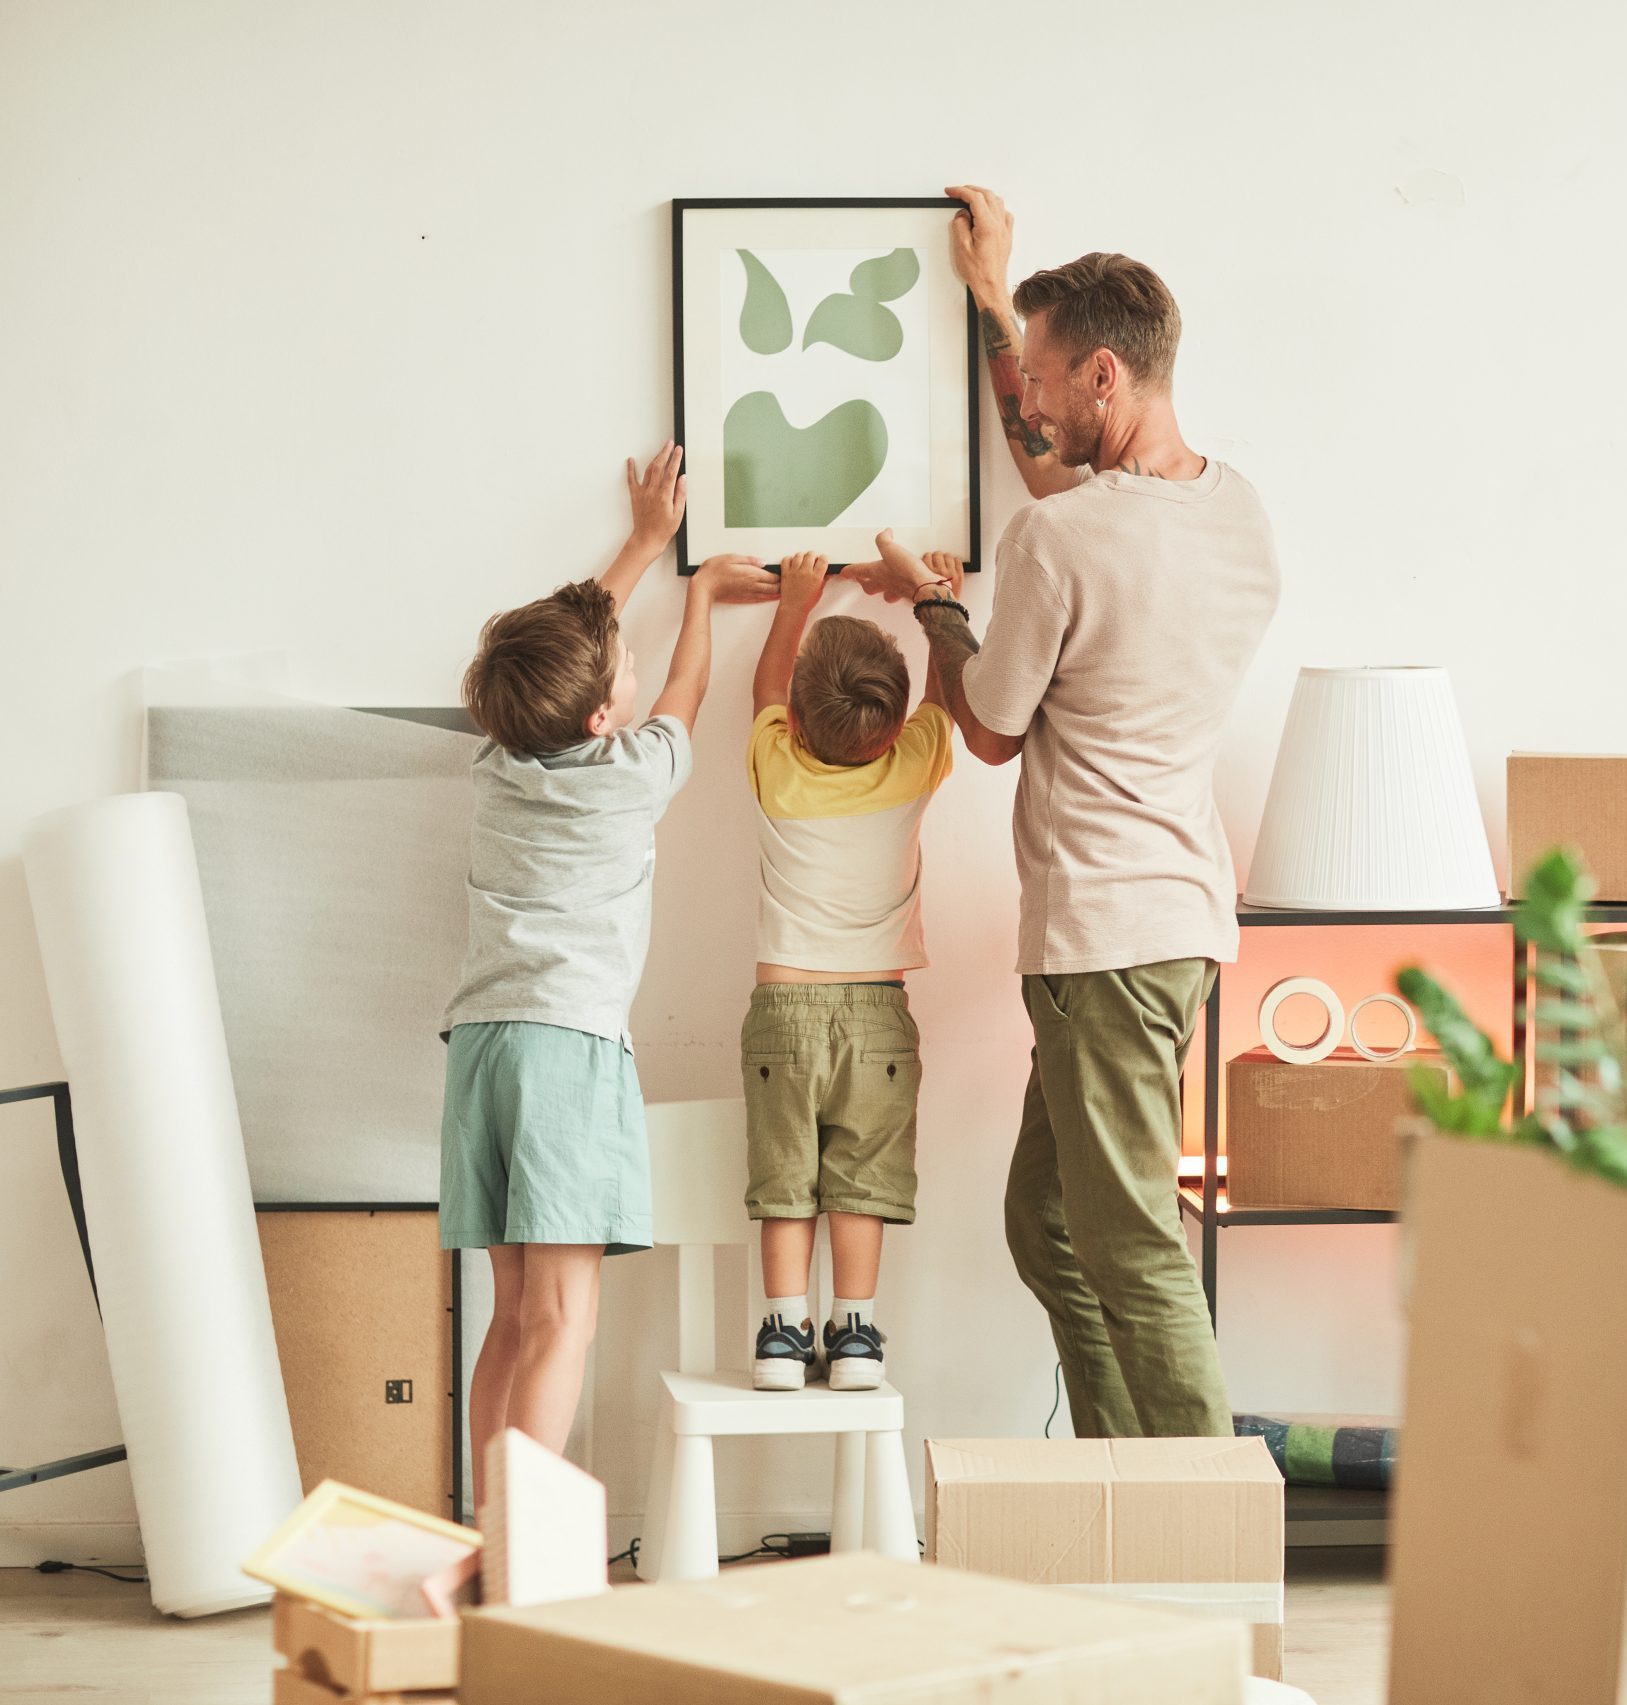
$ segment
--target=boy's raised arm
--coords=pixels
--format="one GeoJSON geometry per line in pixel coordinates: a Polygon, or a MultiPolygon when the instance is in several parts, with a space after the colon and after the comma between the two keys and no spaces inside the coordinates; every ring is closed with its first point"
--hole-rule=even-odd
{"type": "Polygon", "coordinates": [[[800,553],[782,560],[779,579],[779,604],[765,641],[753,681],[753,718],[769,707],[788,704],[791,676],[807,620],[824,589],[829,560],[814,553],[800,553]]]}
{"type": "Polygon", "coordinates": [[[681,523],[686,499],[686,477],[679,472],[684,451],[670,438],[652,459],[641,478],[632,457],[627,458],[626,476],[633,523],[627,540],[614,560],[598,578],[613,598],[618,616],[650,565],[660,557],[681,523]]]}
{"type": "Polygon", "coordinates": [[[692,733],[709,681],[711,658],[711,610],[714,603],[764,603],[779,596],[779,581],[755,558],[723,554],[706,560],[689,580],[683,617],[665,685],[651,709],[650,716],[670,715],[681,721],[692,733]]]}

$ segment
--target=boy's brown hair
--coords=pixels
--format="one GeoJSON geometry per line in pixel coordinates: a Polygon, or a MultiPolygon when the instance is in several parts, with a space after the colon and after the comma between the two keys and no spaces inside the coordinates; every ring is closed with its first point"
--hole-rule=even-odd
{"type": "Polygon", "coordinates": [[[1024,319],[1045,312],[1047,336],[1072,351],[1074,366],[1104,346],[1121,359],[1137,383],[1159,391],[1171,383],[1181,329],[1179,309],[1165,283],[1147,266],[1121,254],[1094,252],[1062,266],[1034,274],[1016,287],[1013,306],[1024,319]]]}
{"type": "Polygon", "coordinates": [[[490,617],[482,630],[479,649],[462,679],[462,701],[480,730],[499,745],[514,753],[553,753],[587,739],[587,719],[610,698],[618,667],[617,642],[618,628],[614,600],[598,581],[590,579],[564,586],[550,596],[490,617]]]}
{"type": "Polygon", "coordinates": [[[894,639],[871,621],[840,615],[817,620],[808,632],[793,668],[789,697],[797,737],[816,758],[829,764],[856,765],[878,758],[893,744],[906,719],[910,681],[904,659],[894,639]]]}

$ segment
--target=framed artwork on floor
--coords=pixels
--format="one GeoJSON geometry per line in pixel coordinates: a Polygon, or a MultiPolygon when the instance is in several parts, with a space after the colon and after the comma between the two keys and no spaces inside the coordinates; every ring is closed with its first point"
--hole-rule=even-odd
{"type": "Polygon", "coordinates": [[[955,551],[973,571],[979,567],[978,404],[979,350],[975,309],[952,267],[949,226],[959,201],[926,199],[673,201],[675,435],[684,448],[689,503],[678,537],[678,569],[687,575],[710,555],[738,551],[773,563],[796,551],[815,550],[837,565],[874,558],[874,535],[887,526],[911,549],[955,551]]]}

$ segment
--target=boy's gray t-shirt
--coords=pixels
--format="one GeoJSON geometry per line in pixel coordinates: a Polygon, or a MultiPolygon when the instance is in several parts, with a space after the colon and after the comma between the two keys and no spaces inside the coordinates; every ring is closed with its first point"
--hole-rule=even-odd
{"type": "Polygon", "coordinates": [[[475,796],[468,881],[469,939],[461,982],[444,1015],[443,1035],[459,1024],[516,1020],[556,1025],[630,1043],[628,1010],[642,974],[649,941],[655,824],[692,771],[691,742],[683,722],[663,714],[641,725],[543,756],[516,755],[486,740],[472,761],[475,796]]]}

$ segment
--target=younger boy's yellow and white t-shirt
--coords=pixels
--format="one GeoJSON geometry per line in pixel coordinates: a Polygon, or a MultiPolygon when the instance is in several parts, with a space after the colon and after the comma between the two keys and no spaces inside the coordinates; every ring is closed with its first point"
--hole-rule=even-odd
{"type": "Polygon", "coordinates": [[[920,899],[920,828],[927,804],[952,767],[952,721],[942,707],[922,703],[907,720],[891,750],[865,765],[824,764],[793,739],[785,705],[766,707],[754,721],[748,751],[748,771],[757,803],[761,877],[757,961],[811,971],[860,972],[916,969],[926,965],[920,899]]]}

